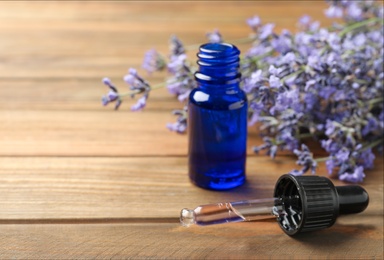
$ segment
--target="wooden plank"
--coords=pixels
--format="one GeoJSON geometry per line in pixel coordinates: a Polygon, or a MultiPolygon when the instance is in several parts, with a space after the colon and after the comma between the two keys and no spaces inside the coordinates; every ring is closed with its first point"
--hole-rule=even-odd
{"type": "MultiPolygon", "coordinates": [[[[205,34],[219,27],[225,39],[229,40],[247,37],[251,31],[244,21],[257,12],[265,22],[275,22],[279,31],[283,26],[294,30],[298,18],[305,13],[312,15],[326,24],[330,24],[317,9],[324,9],[325,4],[321,2],[282,2],[271,4],[264,2],[228,2],[219,4],[212,2],[142,2],[84,2],[80,1],[71,3],[57,2],[53,3],[0,2],[0,31],[2,35],[0,43],[1,54],[0,59],[0,78],[61,78],[90,78],[98,76],[121,77],[129,66],[140,67],[142,57],[145,51],[156,46],[162,51],[167,53],[169,36],[174,34],[178,35],[187,45],[206,42],[205,34]]],[[[239,46],[245,51],[248,47],[239,46]]],[[[191,52],[193,58],[195,52],[191,52]]]]}
{"type": "MultiPolygon", "coordinates": [[[[251,156],[247,162],[248,181],[244,186],[225,192],[217,192],[200,189],[190,183],[187,176],[187,159],[183,157],[178,157],[94,158],[65,157],[61,158],[49,157],[0,157],[0,223],[11,223],[28,222],[28,220],[43,220],[76,219],[85,221],[89,219],[134,219],[177,218],[180,210],[185,207],[192,208],[202,204],[257,198],[271,198],[275,183],[278,177],[296,167],[293,159],[285,158],[277,158],[274,162],[264,156],[251,156]]],[[[370,216],[381,216],[383,209],[383,160],[379,159],[376,164],[376,170],[367,172],[367,177],[363,185],[370,194],[370,204],[367,210],[359,215],[370,216]]],[[[326,175],[324,164],[319,168],[319,174],[326,175]]],[[[334,180],[335,185],[345,185],[338,180],[334,180]]]]}
{"type": "MultiPolygon", "coordinates": [[[[169,132],[166,127],[166,123],[177,121],[170,111],[147,111],[134,113],[126,110],[117,112],[102,107],[96,100],[94,106],[101,110],[96,113],[92,111],[64,111],[46,110],[42,111],[16,110],[0,110],[0,156],[10,156],[14,155],[22,156],[127,156],[158,155],[162,156],[169,155],[187,155],[187,136],[169,132]]],[[[262,143],[254,126],[250,131],[248,143],[248,153],[252,154],[252,146],[262,143]]],[[[50,109],[48,104],[44,109],[50,109]]]]}
{"type": "Polygon", "coordinates": [[[93,156],[156,155],[186,154],[187,136],[170,133],[166,127],[166,123],[174,120],[173,116],[168,112],[138,113],[133,113],[126,111],[115,112],[101,109],[100,113],[77,111],[0,111],[1,124],[0,155],[30,155],[37,156],[41,155],[62,156],[93,156]]]}
{"type": "Polygon", "coordinates": [[[262,222],[227,224],[205,227],[197,227],[183,228],[176,223],[168,224],[155,223],[143,224],[74,224],[59,225],[55,224],[19,225],[0,225],[0,258],[5,259],[119,259],[127,258],[142,259],[310,259],[383,259],[383,236],[382,229],[383,219],[378,216],[372,218],[361,217],[358,222],[344,219],[328,229],[316,232],[304,234],[293,239],[284,234],[274,222],[262,222]]]}
{"type": "MultiPolygon", "coordinates": [[[[75,111],[96,111],[94,112],[107,111],[113,113],[113,104],[103,109],[101,102],[101,96],[107,94],[109,89],[102,83],[102,77],[91,79],[54,79],[37,79],[33,80],[29,79],[12,80],[14,79],[0,80],[0,110],[48,110],[53,111],[64,110],[75,111]],[[15,89],[19,94],[15,97],[15,89]]],[[[144,111],[159,111],[170,112],[174,109],[181,109],[185,104],[178,101],[176,97],[170,94],[165,86],[164,88],[153,90],[150,94],[147,106],[144,111]]],[[[118,88],[121,94],[130,92],[128,85],[122,79],[123,74],[118,78],[113,78],[112,80],[118,88]]],[[[164,82],[167,76],[164,72],[160,74],[148,77],[147,80],[153,85],[164,82]]],[[[128,96],[124,99],[120,109],[125,114],[136,101],[128,96]]],[[[100,114],[100,121],[109,116],[110,115],[100,114]]],[[[125,116],[129,117],[129,113],[125,116]]]]}

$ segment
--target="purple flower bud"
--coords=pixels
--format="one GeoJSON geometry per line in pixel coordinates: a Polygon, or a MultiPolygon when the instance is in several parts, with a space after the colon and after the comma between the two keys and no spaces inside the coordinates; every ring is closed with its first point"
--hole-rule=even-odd
{"type": "Polygon", "coordinates": [[[350,151],[345,148],[342,149],[335,154],[336,159],[340,162],[343,163],[349,160],[350,151]]]}
{"type": "Polygon", "coordinates": [[[165,62],[163,58],[161,56],[155,49],[148,50],[145,54],[142,66],[143,70],[144,68],[148,73],[152,73],[156,71],[161,71],[165,66],[165,62]]]}
{"type": "Polygon", "coordinates": [[[269,78],[269,83],[271,88],[279,88],[281,85],[280,79],[277,77],[273,75],[272,74],[269,78]]]}
{"type": "Polygon", "coordinates": [[[299,24],[304,26],[308,26],[311,21],[311,17],[308,15],[303,15],[299,20],[299,24]]]}
{"type": "Polygon", "coordinates": [[[191,91],[192,90],[189,90],[185,91],[186,92],[180,94],[179,96],[178,94],[178,100],[181,102],[183,102],[188,99],[189,95],[191,91]]]}
{"type": "MultiPolygon", "coordinates": [[[[270,65],[269,69],[269,73],[276,76],[278,75],[278,72],[274,65],[270,65]]],[[[257,70],[260,71],[262,70],[257,70]]]]}
{"type": "Polygon", "coordinates": [[[145,106],[146,104],[147,96],[143,96],[141,97],[137,100],[136,104],[132,105],[131,108],[132,111],[138,111],[142,110],[145,106]]]}
{"type": "Polygon", "coordinates": [[[184,54],[183,54],[176,56],[172,56],[170,61],[167,66],[168,67],[168,71],[173,74],[177,74],[178,73],[182,70],[186,60],[186,55],[184,54]]]}
{"type": "Polygon", "coordinates": [[[274,146],[271,146],[268,152],[268,154],[273,160],[276,156],[278,147],[276,145],[272,145],[274,146]]]}
{"type": "Polygon", "coordinates": [[[326,161],[326,167],[329,175],[330,173],[330,176],[333,172],[333,170],[335,167],[336,166],[334,160],[332,159],[330,159],[326,161]]]}
{"type": "Polygon", "coordinates": [[[266,24],[260,28],[260,33],[259,37],[261,40],[265,40],[267,38],[271,35],[272,35],[274,27],[275,27],[275,24],[271,23],[267,23],[269,24],[266,24]]]}
{"type": "Polygon", "coordinates": [[[137,76],[138,75],[137,70],[133,68],[129,68],[128,72],[130,75],[137,76]]]}
{"type": "Polygon", "coordinates": [[[166,125],[169,130],[175,132],[180,133],[184,133],[186,131],[187,127],[188,126],[184,123],[176,122],[172,123],[169,123],[166,125]]]}
{"type": "Polygon", "coordinates": [[[249,126],[251,126],[255,124],[258,120],[261,112],[264,107],[264,105],[260,102],[252,102],[251,104],[250,102],[250,107],[252,110],[252,115],[248,123],[249,126]]]}
{"type": "Polygon", "coordinates": [[[103,84],[107,85],[108,86],[112,85],[111,80],[109,78],[105,77],[102,79],[103,84]]]}
{"type": "Polygon", "coordinates": [[[179,95],[181,92],[182,94],[182,86],[183,86],[182,82],[178,81],[174,82],[168,82],[167,86],[166,86],[170,94],[179,95]]]}
{"type": "Polygon", "coordinates": [[[246,93],[250,93],[255,88],[263,82],[262,71],[263,70],[257,70],[257,71],[252,73],[250,77],[249,77],[244,80],[244,84],[243,88],[246,93]]]}
{"type": "Polygon", "coordinates": [[[302,144],[301,149],[301,151],[297,149],[296,148],[293,152],[298,156],[298,161],[297,159],[296,164],[303,166],[301,170],[299,171],[295,170],[291,172],[294,174],[302,174],[306,172],[310,169],[313,174],[315,173],[317,167],[317,163],[313,158],[313,156],[308,147],[304,144],[302,144]]]}
{"type": "Polygon", "coordinates": [[[125,78],[123,78],[126,83],[130,85],[134,85],[135,80],[135,76],[132,75],[132,74],[128,74],[123,77],[125,78]]]}
{"type": "Polygon", "coordinates": [[[171,57],[174,56],[178,56],[185,53],[185,49],[183,44],[177,37],[173,35],[171,38],[170,43],[171,57]]]}
{"type": "Polygon", "coordinates": [[[362,182],[365,177],[364,170],[365,169],[361,166],[356,166],[353,172],[353,173],[346,172],[340,175],[339,178],[341,181],[345,181],[349,182],[356,183],[362,182]]]}
{"type": "Polygon", "coordinates": [[[207,33],[207,37],[209,42],[214,43],[218,43],[223,42],[222,36],[219,31],[220,30],[215,29],[213,32],[207,33]]]}
{"type": "Polygon", "coordinates": [[[334,50],[340,50],[340,43],[341,39],[339,35],[337,33],[333,32],[331,33],[329,33],[326,41],[327,41],[330,47],[334,50]]]}
{"type": "Polygon", "coordinates": [[[102,82],[107,86],[113,91],[117,93],[118,93],[118,92],[117,88],[113,85],[110,79],[105,77],[106,78],[103,78],[102,82]]]}
{"type": "Polygon", "coordinates": [[[104,106],[108,105],[110,101],[108,97],[106,96],[102,96],[101,102],[102,100],[102,105],[104,106]]]}
{"type": "Polygon", "coordinates": [[[376,119],[372,116],[370,116],[367,123],[362,130],[362,132],[361,132],[363,136],[367,136],[368,134],[377,130],[378,130],[379,126],[379,125],[376,119]]]}
{"type": "Polygon", "coordinates": [[[375,156],[372,151],[372,149],[367,149],[360,153],[359,161],[363,167],[369,169],[373,169],[374,165],[374,162],[375,156]]]}
{"type": "Polygon", "coordinates": [[[384,41],[383,37],[383,33],[379,31],[372,31],[367,33],[367,36],[370,40],[374,42],[378,42],[380,45],[384,41]]]}
{"type": "Polygon", "coordinates": [[[171,131],[173,131],[179,133],[183,133],[186,131],[187,127],[187,115],[188,109],[186,105],[183,109],[184,110],[175,110],[174,109],[173,114],[178,116],[177,121],[174,123],[169,123],[167,124],[167,128],[171,131]]]}
{"type": "Polygon", "coordinates": [[[340,144],[331,139],[327,139],[329,140],[323,140],[321,141],[321,145],[329,154],[333,155],[339,151],[341,149],[340,144]]]}
{"type": "Polygon", "coordinates": [[[307,80],[305,87],[305,88],[306,93],[309,89],[309,88],[314,86],[316,82],[317,81],[313,79],[308,81],[307,80]]]}
{"type": "Polygon", "coordinates": [[[316,31],[318,30],[320,26],[320,22],[318,21],[314,21],[314,22],[310,24],[309,29],[309,31],[316,31]]]}
{"type": "Polygon", "coordinates": [[[290,64],[290,63],[295,61],[296,59],[296,57],[294,53],[293,52],[289,52],[283,56],[282,61],[283,63],[290,64]]]}
{"type": "Polygon", "coordinates": [[[336,130],[336,126],[333,122],[332,120],[327,120],[326,123],[326,129],[325,134],[328,136],[330,136],[334,134],[336,130]]]}
{"type": "Polygon", "coordinates": [[[358,34],[353,38],[353,42],[356,47],[359,47],[365,45],[367,38],[365,34],[364,33],[360,33],[358,34]]]}
{"type": "Polygon", "coordinates": [[[337,101],[341,101],[346,99],[346,95],[345,90],[339,90],[335,92],[333,98],[333,100],[337,101]]]}
{"type": "Polygon", "coordinates": [[[347,15],[351,18],[357,21],[359,21],[363,19],[363,12],[361,8],[355,3],[351,3],[347,8],[347,15]]]}
{"type": "Polygon", "coordinates": [[[300,176],[304,174],[304,172],[300,170],[295,169],[290,172],[288,173],[294,176],[300,176]]]}
{"type": "Polygon", "coordinates": [[[119,96],[118,93],[114,92],[115,91],[110,90],[107,95],[107,96],[109,100],[109,102],[112,102],[118,99],[119,96]]]}
{"type": "Polygon", "coordinates": [[[340,7],[333,5],[331,5],[328,9],[324,10],[326,11],[324,12],[327,17],[332,18],[341,18],[343,14],[343,9],[340,7]]]}
{"type": "Polygon", "coordinates": [[[247,19],[247,23],[252,29],[256,29],[257,27],[261,25],[261,21],[259,17],[258,16],[254,16],[252,17],[247,19]]]}
{"type": "MultiPolygon", "coordinates": [[[[119,101],[119,95],[116,87],[114,86],[109,78],[103,78],[102,82],[107,86],[108,86],[110,90],[109,91],[107,94],[107,95],[102,96],[102,105],[105,106],[109,104],[110,102],[119,101]]],[[[121,101],[120,102],[121,104],[121,101]]]]}
{"type": "Polygon", "coordinates": [[[284,35],[281,35],[276,38],[273,38],[271,44],[274,48],[277,51],[284,54],[292,50],[293,43],[292,42],[292,38],[284,35]]]}
{"type": "MultiPolygon", "coordinates": [[[[295,82],[297,78],[297,75],[291,75],[287,77],[284,81],[285,85],[289,86],[290,88],[294,86],[292,85],[295,85],[295,82]]],[[[297,101],[300,99],[295,100],[297,101]]]]}
{"type": "Polygon", "coordinates": [[[352,88],[357,89],[360,87],[360,84],[356,82],[353,82],[352,84],[352,88]]]}

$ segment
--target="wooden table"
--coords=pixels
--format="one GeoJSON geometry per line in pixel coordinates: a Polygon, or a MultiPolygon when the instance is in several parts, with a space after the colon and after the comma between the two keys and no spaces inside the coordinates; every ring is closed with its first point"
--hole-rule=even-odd
{"type": "MultiPolygon", "coordinates": [[[[364,213],[340,218],[332,228],[294,238],[286,236],[274,221],[269,221],[186,228],[179,226],[178,219],[180,209],[208,203],[254,198],[270,197],[277,178],[295,167],[295,156],[285,154],[278,156],[274,161],[265,156],[252,154],[252,146],[261,142],[255,129],[250,129],[248,146],[249,154],[247,163],[248,181],[243,187],[226,192],[215,192],[200,189],[190,184],[187,175],[187,136],[168,132],[164,125],[175,120],[169,111],[183,106],[163,89],[153,91],[147,110],[137,113],[129,112],[132,100],[125,101],[118,113],[101,106],[100,98],[107,90],[100,80],[107,75],[122,89],[127,88],[121,79],[129,67],[140,68],[144,52],[153,47],[166,54],[170,35],[175,34],[187,45],[203,43],[207,32],[218,28],[227,40],[246,37],[251,33],[244,20],[257,13],[264,22],[276,22],[278,32],[282,28],[294,29],[298,18],[306,13],[326,24],[331,24],[323,18],[324,3],[319,1],[275,2],[163,2],[159,1],[127,2],[73,2],[4,2],[0,4],[0,259],[77,259],[81,258],[188,259],[214,258],[218,259],[281,258],[361,258],[378,259],[383,257],[383,159],[376,160],[375,170],[369,171],[363,185],[370,193],[371,203],[364,213]]],[[[165,74],[154,74],[147,79],[154,84],[163,81],[165,74]]],[[[323,164],[319,170],[319,175],[327,175],[323,164]]],[[[241,43],[238,47],[245,52],[249,46],[241,43]]],[[[196,50],[191,50],[188,55],[193,60],[196,50]]],[[[339,180],[334,180],[335,185],[343,185],[339,180]]]]}

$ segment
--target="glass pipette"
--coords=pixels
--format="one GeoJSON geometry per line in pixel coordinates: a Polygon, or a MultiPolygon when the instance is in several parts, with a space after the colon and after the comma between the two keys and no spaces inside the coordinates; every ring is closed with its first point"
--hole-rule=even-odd
{"type": "Polygon", "coordinates": [[[350,186],[341,186],[335,187],[331,181],[325,177],[315,176],[294,176],[286,174],[280,177],[276,184],[273,198],[248,200],[203,205],[199,206],[194,209],[182,209],[180,215],[180,221],[183,226],[197,225],[201,226],[233,222],[252,221],[272,218],[276,218],[283,231],[289,235],[293,235],[305,231],[312,231],[332,226],[339,214],[343,214],[358,213],[364,211],[368,204],[369,200],[368,194],[362,187],[354,185],[350,186]]]}
{"type": "MultiPolygon", "coordinates": [[[[183,226],[189,226],[193,224],[200,225],[209,225],[233,222],[252,221],[278,217],[283,219],[287,214],[282,204],[290,203],[289,209],[293,212],[295,211],[292,205],[297,205],[299,200],[299,196],[292,196],[294,197],[283,198],[258,199],[252,200],[246,200],[235,202],[230,202],[213,204],[203,205],[199,206],[193,210],[189,209],[183,209],[181,212],[180,221],[183,226]]],[[[296,214],[299,218],[300,214],[296,214]]]]}

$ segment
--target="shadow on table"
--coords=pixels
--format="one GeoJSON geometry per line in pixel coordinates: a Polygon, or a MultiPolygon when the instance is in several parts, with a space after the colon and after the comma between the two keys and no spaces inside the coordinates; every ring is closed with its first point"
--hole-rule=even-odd
{"type": "Polygon", "coordinates": [[[329,247],[333,248],[341,244],[347,243],[351,240],[356,239],[360,239],[370,233],[376,229],[374,225],[364,224],[348,224],[350,225],[340,224],[336,223],[335,225],[326,229],[318,231],[301,233],[291,238],[296,240],[305,244],[314,246],[318,248],[322,247],[325,249],[329,247]]]}

